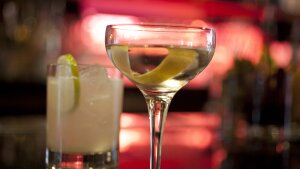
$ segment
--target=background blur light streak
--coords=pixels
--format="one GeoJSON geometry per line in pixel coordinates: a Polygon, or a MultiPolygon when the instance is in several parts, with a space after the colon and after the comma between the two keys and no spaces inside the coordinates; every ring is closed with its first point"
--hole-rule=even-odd
{"type": "Polygon", "coordinates": [[[117,24],[122,24],[126,23],[127,24],[136,22],[137,18],[130,16],[115,15],[99,14],[95,14],[97,15],[93,15],[87,16],[83,19],[82,24],[83,31],[87,33],[82,37],[84,39],[86,43],[84,44],[89,45],[90,45],[90,48],[95,52],[105,51],[105,46],[104,42],[105,38],[105,34],[106,26],[110,24],[114,24],[119,23],[117,24]]]}
{"type": "Polygon", "coordinates": [[[110,65],[111,63],[108,58],[106,53],[104,41],[105,41],[105,34],[106,26],[110,24],[121,23],[134,23],[138,21],[138,19],[132,16],[119,15],[97,14],[89,15],[84,17],[80,20],[70,26],[69,34],[66,36],[65,45],[68,51],[72,51],[75,56],[79,56],[78,61],[83,64],[88,63],[93,63],[93,64],[97,63],[106,64],[110,65]]]}
{"type": "Polygon", "coordinates": [[[263,9],[259,8],[254,5],[245,5],[238,3],[234,2],[206,1],[192,1],[188,2],[180,1],[170,1],[156,0],[155,3],[152,1],[148,1],[132,0],[128,1],[118,0],[103,1],[91,0],[81,0],[81,6],[84,14],[92,11],[94,13],[112,13],[124,15],[133,15],[138,17],[159,18],[165,18],[188,19],[197,19],[205,17],[208,18],[234,18],[255,20],[260,21],[263,17],[263,9]]]}
{"type": "Polygon", "coordinates": [[[81,1],[82,10],[104,13],[114,13],[122,15],[132,15],[142,17],[158,17],[162,18],[166,17],[175,18],[197,18],[201,17],[201,12],[195,5],[179,2],[154,1],[156,2],[154,4],[153,1],[144,1],[134,0],[130,1],[116,0],[105,1],[91,0],[85,0],[81,1]]]}
{"type": "Polygon", "coordinates": [[[120,151],[123,152],[129,150],[131,146],[137,146],[142,145],[146,146],[146,145],[149,141],[147,136],[148,136],[147,130],[143,130],[132,128],[128,129],[124,128],[125,129],[121,129],[120,134],[120,151]]]}
{"type": "MultiPolygon", "coordinates": [[[[165,136],[163,141],[166,146],[181,146],[188,147],[196,149],[205,149],[212,145],[215,138],[214,132],[220,125],[220,118],[216,115],[203,114],[199,112],[185,112],[183,113],[171,113],[168,115],[168,119],[166,123],[166,127],[165,136]]],[[[129,151],[130,147],[134,146],[138,146],[149,147],[149,124],[147,114],[141,114],[123,113],[121,119],[120,144],[120,151],[122,152],[129,151]]]]}
{"type": "Polygon", "coordinates": [[[211,144],[213,139],[212,134],[212,132],[207,129],[203,128],[195,128],[192,130],[190,130],[182,132],[183,133],[178,133],[179,137],[178,136],[178,141],[185,146],[194,148],[203,149],[208,148],[211,144]]]}
{"type": "Polygon", "coordinates": [[[219,48],[221,46],[223,46],[230,50],[228,51],[233,53],[231,54],[241,59],[245,59],[252,62],[252,63],[257,64],[259,61],[263,51],[264,45],[263,33],[262,32],[257,26],[247,23],[239,22],[227,22],[229,23],[225,23],[218,25],[217,36],[217,44],[219,44],[219,48]]]}

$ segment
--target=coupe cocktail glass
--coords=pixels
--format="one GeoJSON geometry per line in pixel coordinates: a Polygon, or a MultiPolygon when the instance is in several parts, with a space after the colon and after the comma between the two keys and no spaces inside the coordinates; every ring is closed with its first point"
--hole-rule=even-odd
{"type": "Polygon", "coordinates": [[[108,55],[115,66],[129,79],[138,87],[145,97],[150,118],[150,142],[151,146],[150,165],[150,169],[159,169],[161,156],[161,143],[168,110],[170,103],[176,92],[180,89],[203,70],[208,65],[212,58],[215,48],[216,39],[214,30],[209,28],[163,25],[154,25],[133,24],[129,25],[107,25],[106,32],[105,42],[108,55]]]}

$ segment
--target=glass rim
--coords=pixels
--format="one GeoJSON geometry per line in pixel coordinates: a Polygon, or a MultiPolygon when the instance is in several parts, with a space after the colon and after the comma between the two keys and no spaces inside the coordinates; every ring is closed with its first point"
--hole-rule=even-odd
{"type": "Polygon", "coordinates": [[[178,30],[176,31],[178,32],[186,32],[205,31],[210,31],[215,32],[214,28],[201,26],[195,26],[180,24],[169,24],[143,23],[138,23],[134,24],[110,24],[106,26],[106,30],[108,28],[118,29],[120,30],[139,31],[144,31],[163,32],[170,32],[178,30]],[[157,30],[154,28],[165,28],[162,30],[157,30]],[[167,28],[173,28],[172,30],[168,30],[167,28]],[[141,28],[138,27],[140,26],[141,28]],[[135,28],[132,28],[133,27],[135,28]]]}

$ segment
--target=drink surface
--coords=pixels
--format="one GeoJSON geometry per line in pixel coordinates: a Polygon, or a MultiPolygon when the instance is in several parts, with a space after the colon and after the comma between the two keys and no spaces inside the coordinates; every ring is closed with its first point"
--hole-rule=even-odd
{"type": "Polygon", "coordinates": [[[118,146],[119,119],[121,110],[123,90],[122,79],[109,79],[105,69],[99,66],[92,66],[80,71],[80,96],[78,104],[75,108],[72,108],[74,103],[74,77],[70,76],[48,76],[47,83],[47,148],[54,152],[90,154],[95,153],[108,151],[114,146],[118,146]]]}
{"type": "Polygon", "coordinates": [[[108,53],[112,61],[117,68],[140,88],[143,90],[147,90],[157,92],[173,92],[178,90],[203,70],[211,60],[213,51],[210,51],[204,48],[194,48],[178,46],[159,46],[155,45],[151,46],[147,46],[109,45],[107,47],[108,53]]]}

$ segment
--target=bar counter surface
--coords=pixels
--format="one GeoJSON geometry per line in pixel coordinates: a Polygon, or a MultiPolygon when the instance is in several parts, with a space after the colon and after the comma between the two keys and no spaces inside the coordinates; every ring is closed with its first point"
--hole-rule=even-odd
{"type": "MultiPolygon", "coordinates": [[[[224,142],[221,130],[221,120],[217,114],[197,112],[170,112],[167,119],[166,128],[163,139],[162,162],[161,169],[182,169],[186,168],[191,169],[264,169],[268,168],[277,169],[298,169],[300,166],[296,160],[299,155],[300,149],[295,145],[293,151],[278,151],[278,144],[273,151],[264,151],[267,149],[259,147],[257,143],[250,144],[245,147],[238,145],[233,145],[229,147],[224,146],[224,142]]],[[[45,168],[45,131],[46,127],[45,120],[45,116],[13,116],[9,117],[4,117],[0,119],[0,169],[38,169],[45,168]]],[[[119,169],[134,169],[149,168],[149,159],[150,151],[148,114],[144,113],[122,113],[121,121],[120,142],[120,152],[119,169]]],[[[268,147],[272,149],[272,145],[262,145],[268,147]]]]}

